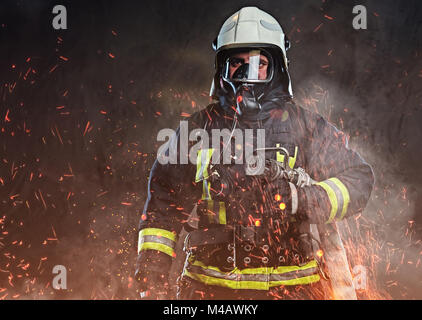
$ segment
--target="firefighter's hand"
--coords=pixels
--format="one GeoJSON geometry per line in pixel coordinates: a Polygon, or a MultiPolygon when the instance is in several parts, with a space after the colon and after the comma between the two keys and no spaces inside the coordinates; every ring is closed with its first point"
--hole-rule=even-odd
{"type": "Polygon", "coordinates": [[[170,288],[168,278],[168,276],[157,272],[151,271],[139,276],[138,280],[140,292],[140,298],[144,300],[166,300],[170,299],[170,288]]]}
{"type": "Polygon", "coordinates": [[[292,192],[292,187],[287,180],[283,178],[280,178],[276,180],[268,183],[267,186],[268,195],[271,197],[271,202],[275,210],[280,211],[287,214],[295,213],[297,210],[297,192],[296,195],[296,199],[294,199],[295,195],[292,192]]]}
{"type": "Polygon", "coordinates": [[[250,179],[248,176],[246,176],[244,165],[232,164],[230,165],[215,165],[212,170],[211,179],[213,186],[212,192],[215,192],[214,197],[225,196],[233,193],[240,189],[247,187],[250,179]]]}

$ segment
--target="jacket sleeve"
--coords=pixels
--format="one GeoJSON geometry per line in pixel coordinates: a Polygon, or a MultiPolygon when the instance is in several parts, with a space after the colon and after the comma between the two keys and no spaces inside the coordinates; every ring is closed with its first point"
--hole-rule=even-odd
{"type": "Polygon", "coordinates": [[[374,183],[374,177],[372,169],[361,157],[357,152],[349,149],[346,135],[319,115],[314,122],[313,130],[311,132],[306,156],[307,160],[306,170],[317,183],[299,190],[299,213],[305,214],[311,223],[331,223],[362,212],[368,202],[374,183]]]}
{"type": "Polygon", "coordinates": [[[138,252],[136,275],[140,279],[150,272],[157,272],[163,275],[168,275],[172,262],[176,256],[175,250],[179,234],[183,226],[183,222],[187,220],[195,203],[193,199],[192,182],[194,175],[192,171],[193,166],[187,163],[181,164],[179,160],[180,150],[180,127],[167,144],[162,146],[162,154],[159,153],[150,172],[148,187],[148,194],[139,225],[138,252]],[[176,161],[163,164],[162,157],[172,155],[177,155],[176,161]]]}

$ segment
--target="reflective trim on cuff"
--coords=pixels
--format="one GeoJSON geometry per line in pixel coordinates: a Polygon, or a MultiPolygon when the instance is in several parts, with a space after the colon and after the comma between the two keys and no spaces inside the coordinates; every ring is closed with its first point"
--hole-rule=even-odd
{"type": "Polygon", "coordinates": [[[348,206],[350,202],[350,196],[348,191],[344,184],[337,178],[333,177],[322,182],[315,183],[322,187],[326,192],[329,198],[331,205],[330,217],[326,223],[332,223],[336,217],[339,220],[343,219],[347,211],[348,206]]]}
{"type": "Polygon", "coordinates": [[[138,253],[142,251],[150,249],[151,250],[156,250],[164,253],[172,257],[176,257],[176,253],[175,253],[174,249],[166,245],[154,242],[143,242],[138,248],[138,253]]]}
{"type": "Polygon", "coordinates": [[[338,219],[343,219],[345,215],[347,212],[348,206],[350,202],[350,195],[347,188],[346,187],[338,178],[333,177],[333,178],[328,179],[332,181],[333,181],[340,190],[342,195],[343,200],[343,204],[340,218],[338,219]]]}
{"type": "Polygon", "coordinates": [[[329,198],[331,205],[331,209],[329,218],[327,222],[325,223],[331,223],[334,219],[337,212],[338,208],[337,198],[334,191],[332,189],[327,183],[323,182],[318,182],[317,185],[321,186],[326,192],[329,198]]]}
{"type": "Polygon", "coordinates": [[[176,234],[167,230],[163,229],[155,228],[147,228],[140,230],[139,234],[138,243],[138,254],[143,250],[149,250],[147,249],[157,250],[167,254],[171,256],[171,257],[175,257],[176,238],[176,234]]]}
{"type": "Polygon", "coordinates": [[[175,233],[164,229],[154,228],[144,228],[146,229],[142,229],[139,233],[139,237],[152,235],[160,237],[161,236],[169,239],[173,241],[176,241],[176,235],[175,233]]]}

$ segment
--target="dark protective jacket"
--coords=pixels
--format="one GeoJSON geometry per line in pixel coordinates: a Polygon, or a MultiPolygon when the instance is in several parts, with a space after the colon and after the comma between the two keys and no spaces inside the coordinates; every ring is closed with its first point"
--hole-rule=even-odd
{"type": "MultiPolygon", "coordinates": [[[[335,226],[335,222],[363,211],[370,196],[374,180],[371,168],[357,153],[349,149],[346,135],[338,130],[321,116],[282,99],[274,99],[263,105],[263,112],[255,119],[241,118],[236,126],[246,135],[246,129],[265,129],[265,147],[283,146],[289,153],[288,165],[292,168],[302,168],[318,183],[297,189],[298,209],[294,216],[284,214],[285,208],[279,205],[284,201],[288,210],[291,205],[291,195],[280,185],[274,187],[254,177],[245,177],[243,165],[233,163],[218,166],[221,176],[226,170],[235,182],[235,187],[224,189],[212,179],[212,154],[221,152],[212,140],[212,129],[233,129],[233,114],[224,110],[219,104],[212,104],[188,118],[188,128],[180,127],[164,148],[164,156],[177,155],[177,163],[162,164],[156,159],[150,174],[147,199],[139,226],[138,261],[138,274],[142,275],[145,269],[166,273],[170,270],[172,260],[176,258],[175,247],[180,232],[183,226],[192,234],[186,241],[188,255],[182,275],[204,283],[236,289],[251,289],[264,290],[281,285],[306,285],[320,280],[318,259],[313,255],[315,241],[322,241],[312,236],[310,225],[320,226],[320,230],[325,230],[326,226],[335,226]],[[190,133],[193,140],[194,129],[205,129],[209,134],[208,146],[203,139],[202,146],[198,151],[198,143],[201,139],[186,142],[190,133]],[[183,142],[197,163],[184,164],[188,155],[179,153],[183,142]],[[192,211],[195,207],[196,213],[194,224],[197,230],[192,231],[192,211]]],[[[266,152],[265,157],[283,162],[285,155],[277,151],[266,152]]],[[[232,138],[229,144],[234,153],[244,145],[232,138]]]]}

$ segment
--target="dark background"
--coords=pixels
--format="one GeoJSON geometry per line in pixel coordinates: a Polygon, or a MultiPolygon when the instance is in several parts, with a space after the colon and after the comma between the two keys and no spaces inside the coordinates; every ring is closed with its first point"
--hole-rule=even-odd
{"type": "Polygon", "coordinates": [[[296,103],[322,114],[350,136],[350,145],[373,166],[376,176],[376,186],[364,214],[350,219],[342,230],[351,266],[362,265],[367,268],[368,288],[359,292],[359,298],[421,299],[422,205],[421,127],[422,113],[422,4],[417,0],[335,1],[161,1],[3,1],[0,6],[0,299],[136,299],[136,285],[133,280],[137,236],[136,228],[145,199],[148,173],[159,145],[156,141],[157,132],[164,127],[174,128],[185,117],[209,104],[208,91],[211,83],[214,54],[210,46],[225,19],[243,6],[256,5],[279,20],[293,44],[289,54],[296,103]],[[51,288],[53,265],[62,264],[68,269],[68,290],[57,291],[51,288]],[[68,29],[57,31],[52,28],[52,8],[59,3],[67,7],[68,29]],[[368,13],[368,30],[354,30],[352,8],[359,4],[365,5],[368,13]]]}

